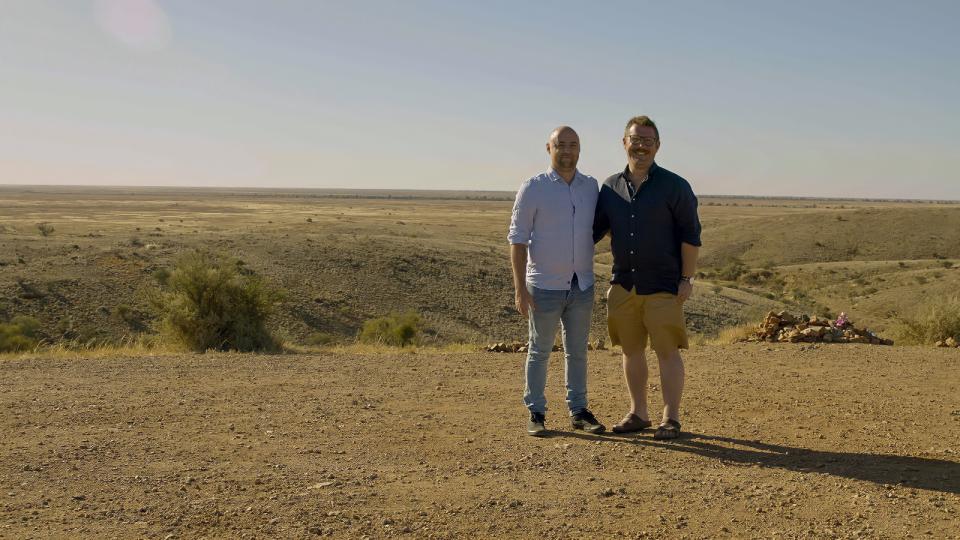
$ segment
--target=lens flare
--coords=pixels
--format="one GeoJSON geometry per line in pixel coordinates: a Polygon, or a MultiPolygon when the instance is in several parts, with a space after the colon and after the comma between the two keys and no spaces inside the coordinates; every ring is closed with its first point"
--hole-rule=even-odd
{"type": "Polygon", "coordinates": [[[96,14],[101,25],[109,34],[133,49],[144,51],[154,51],[162,49],[169,43],[171,36],[171,29],[168,18],[162,9],[153,0],[97,0],[96,5],[96,14]]]}

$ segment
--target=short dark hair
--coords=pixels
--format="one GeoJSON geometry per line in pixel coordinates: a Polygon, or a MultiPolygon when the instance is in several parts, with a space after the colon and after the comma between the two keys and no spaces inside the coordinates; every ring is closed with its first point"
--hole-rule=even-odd
{"type": "Polygon", "coordinates": [[[637,116],[630,119],[627,124],[625,128],[625,136],[627,135],[632,125],[636,125],[644,127],[651,127],[655,130],[656,137],[659,141],[659,132],[656,125],[654,121],[648,117],[644,115],[645,116],[637,116]]]}

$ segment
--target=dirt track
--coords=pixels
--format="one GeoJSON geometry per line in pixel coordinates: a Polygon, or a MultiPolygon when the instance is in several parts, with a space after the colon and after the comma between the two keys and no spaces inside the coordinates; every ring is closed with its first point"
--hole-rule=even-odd
{"type": "MultiPolygon", "coordinates": [[[[684,438],[668,443],[653,441],[652,430],[627,436],[574,434],[564,422],[561,362],[554,355],[548,387],[550,438],[532,439],[523,434],[522,356],[505,354],[314,356],[202,355],[84,359],[17,359],[0,361],[0,538],[312,538],[319,534],[339,538],[637,538],[960,538],[960,351],[854,345],[813,347],[763,345],[697,347],[687,355],[688,382],[684,402],[684,438]]],[[[590,408],[610,427],[625,412],[618,358],[607,352],[591,352],[590,408]]],[[[654,368],[652,408],[660,406],[654,368]]]]}

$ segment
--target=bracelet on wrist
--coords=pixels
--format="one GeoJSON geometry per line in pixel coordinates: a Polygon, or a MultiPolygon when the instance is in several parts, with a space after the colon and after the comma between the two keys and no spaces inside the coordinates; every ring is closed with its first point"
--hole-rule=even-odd
{"type": "Polygon", "coordinates": [[[692,283],[692,277],[680,276],[679,280],[682,281],[690,283],[692,283]]]}

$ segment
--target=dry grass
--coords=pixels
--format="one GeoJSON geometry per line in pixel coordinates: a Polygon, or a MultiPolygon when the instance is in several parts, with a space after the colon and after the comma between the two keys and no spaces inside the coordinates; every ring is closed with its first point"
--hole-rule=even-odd
{"type": "Polygon", "coordinates": [[[88,346],[72,346],[68,343],[58,343],[56,344],[42,344],[30,350],[16,353],[0,353],[0,361],[12,359],[53,358],[57,359],[76,358],[96,358],[128,356],[147,356],[170,355],[182,353],[183,349],[179,347],[164,345],[151,347],[135,343],[113,344],[104,344],[88,346]]]}
{"type": "Polygon", "coordinates": [[[726,328],[719,333],[713,343],[720,344],[730,344],[740,342],[750,337],[755,336],[756,325],[745,324],[741,324],[736,326],[726,328]]]}
{"type": "Polygon", "coordinates": [[[960,297],[955,296],[951,298],[936,298],[917,308],[908,314],[900,314],[895,317],[896,324],[889,331],[895,340],[902,345],[932,345],[939,341],[951,338],[960,339],[960,297]]]}

